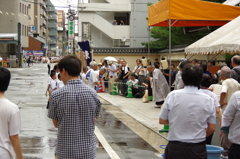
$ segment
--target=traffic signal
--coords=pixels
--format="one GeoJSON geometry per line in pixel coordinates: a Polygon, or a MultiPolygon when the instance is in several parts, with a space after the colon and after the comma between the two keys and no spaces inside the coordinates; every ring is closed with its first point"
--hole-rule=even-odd
{"type": "Polygon", "coordinates": [[[75,29],[75,25],[74,21],[70,21],[69,24],[68,32],[69,38],[70,39],[74,39],[75,29]]]}

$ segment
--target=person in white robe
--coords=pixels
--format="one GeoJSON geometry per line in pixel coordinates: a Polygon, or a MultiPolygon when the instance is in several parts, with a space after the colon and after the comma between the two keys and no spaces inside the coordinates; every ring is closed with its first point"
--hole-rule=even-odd
{"type": "Polygon", "coordinates": [[[147,70],[148,70],[149,73],[153,73],[153,77],[150,77],[151,86],[152,86],[153,97],[153,101],[157,102],[156,103],[155,108],[161,108],[161,107],[164,102],[164,100],[167,96],[170,91],[170,89],[166,80],[166,79],[162,73],[159,69],[156,69],[152,66],[148,66],[147,70]]]}

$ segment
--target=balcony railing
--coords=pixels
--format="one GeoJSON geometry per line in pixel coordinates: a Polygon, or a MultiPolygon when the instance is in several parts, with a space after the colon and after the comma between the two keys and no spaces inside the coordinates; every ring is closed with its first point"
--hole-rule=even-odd
{"type": "Polygon", "coordinates": [[[47,26],[49,28],[57,28],[57,23],[48,23],[47,26]]]}

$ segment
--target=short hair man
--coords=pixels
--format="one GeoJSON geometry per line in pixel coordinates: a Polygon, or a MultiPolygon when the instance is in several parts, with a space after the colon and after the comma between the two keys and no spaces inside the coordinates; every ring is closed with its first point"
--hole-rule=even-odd
{"type": "Polygon", "coordinates": [[[109,90],[111,95],[113,88],[113,84],[115,80],[117,77],[117,66],[113,64],[113,62],[112,61],[108,61],[108,65],[109,64],[107,69],[109,77],[109,90]]]}
{"type": "Polygon", "coordinates": [[[20,112],[18,106],[11,102],[7,99],[5,97],[5,91],[7,91],[9,84],[11,76],[10,71],[5,68],[0,66],[0,120],[0,150],[0,158],[3,159],[15,159],[15,158],[19,159],[23,159],[20,140],[19,138],[19,134],[21,130],[21,121],[20,112]]]}
{"type": "Polygon", "coordinates": [[[197,65],[198,65],[198,60],[197,59],[193,59],[192,62],[192,64],[197,65]]]}
{"type": "MultiPolygon", "coordinates": [[[[216,115],[217,115],[219,121],[221,122],[222,114],[221,116],[220,105],[217,95],[208,89],[211,86],[212,82],[212,78],[207,74],[203,74],[203,76],[200,86],[201,84],[201,89],[199,90],[206,94],[210,96],[213,99],[214,103],[213,102],[216,111],[216,115]]],[[[211,145],[211,141],[212,141],[213,134],[211,135],[206,138],[206,144],[207,144],[211,145]]]]}
{"type": "Polygon", "coordinates": [[[127,83],[128,79],[128,77],[130,74],[130,69],[127,65],[127,62],[126,61],[122,61],[121,71],[122,81],[123,85],[122,83],[122,91],[121,89],[122,96],[127,96],[127,91],[128,87],[126,83],[127,83]]]}
{"type": "Polygon", "coordinates": [[[239,159],[240,157],[240,117],[240,100],[239,95],[240,97],[240,91],[238,91],[233,94],[232,95],[228,104],[223,114],[222,121],[222,129],[226,128],[227,130],[229,129],[229,132],[228,137],[231,143],[232,143],[229,150],[228,155],[229,159],[239,159]],[[230,127],[230,129],[228,128],[230,127]]]}
{"type": "MultiPolygon", "coordinates": [[[[221,68],[220,75],[221,80],[223,80],[222,84],[222,88],[220,96],[220,106],[222,110],[222,114],[223,114],[228,104],[233,93],[234,93],[240,89],[240,85],[237,81],[232,78],[231,79],[231,74],[232,70],[229,67],[225,66],[221,68]]],[[[228,139],[227,133],[225,133],[224,130],[220,137],[220,143],[222,148],[223,146],[224,150],[223,156],[227,156],[228,152],[228,148],[229,149],[231,144],[229,140],[228,139]]]]}
{"type": "Polygon", "coordinates": [[[98,67],[96,62],[94,61],[90,62],[90,64],[91,70],[90,68],[86,74],[86,78],[88,81],[88,86],[93,89],[95,89],[95,86],[99,84],[99,75],[97,71],[98,67]]]}
{"type": "Polygon", "coordinates": [[[240,83],[240,56],[238,55],[234,55],[236,56],[232,57],[231,62],[231,64],[233,68],[231,73],[231,77],[239,82],[237,83],[240,83]]]}
{"type": "Polygon", "coordinates": [[[213,99],[209,96],[198,90],[198,88],[202,79],[203,73],[202,69],[198,65],[188,64],[183,67],[182,77],[185,87],[179,90],[173,91],[168,95],[163,107],[160,113],[159,123],[170,126],[168,137],[169,142],[165,150],[165,159],[176,159],[180,157],[186,159],[207,159],[207,155],[205,142],[206,136],[210,136],[215,130],[216,119],[215,108],[213,104],[213,99]]]}
{"type": "Polygon", "coordinates": [[[58,139],[56,151],[56,156],[61,159],[65,159],[69,158],[74,159],[84,158],[93,159],[95,158],[95,147],[94,126],[95,128],[94,120],[99,114],[101,104],[95,91],[90,88],[83,83],[78,77],[81,71],[81,61],[77,57],[73,56],[65,56],[58,64],[60,72],[61,78],[65,86],[53,92],[50,100],[50,104],[49,108],[48,117],[51,118],[55,127],[58,128],[58,139]]]}

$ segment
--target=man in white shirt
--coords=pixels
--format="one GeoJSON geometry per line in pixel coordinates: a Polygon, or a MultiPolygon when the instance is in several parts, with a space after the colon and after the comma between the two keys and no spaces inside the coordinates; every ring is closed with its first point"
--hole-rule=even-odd
{"type": "MultiPolygon", "coordinates": [[[[220,104],[218,98],[216,94],[212,92],[208,89],[212,83],[212,78],[207,74],[203,74],[203,77],[201,83],[201,87],[200,91],[208,95],[213,99],[213,103],[215,108],[217,117],[218,117],[218,121],[221,122],[221,117],[220,104]]],[[[213,134],[211,135],[206,138],[206,144],[211,145],[211,141],[212,141],[213,134]]]]}
{"type": "MultiPolygon", "coordinates": [[[[240,89],[240,85],[235,79],[231,78],[231,74],[232,70],[229,67],[225,66],[221,68],[220,74],[220,78],[223,80],[222,85],[222,89],[220,97],[220,106],[222,110],[222,114],[223,114],[228,104],[233,93],[234,93],[240,89]]],[[[225,148],[224,149],[223,157],[228,155],[228,149],[229,149],[231,144],[226,133],[221,133],[220,140],[221,147],[225,148]]]]}
{"type": "Polygon", "coordinates": [[[111,95],[111,93],[113,88],[113,84],[117,76],[117,69],[116,65],[114,65],[112,61],[108,61],[109,67],[108,65],[107,71],[108,69],[109,81],[109,89],[111,95]]]}
{"type": "Polygon", "coordinates": [[[0,159],[15,159],[15,158],[19,159],[23,159],[20,140],[19,138],[19,134],[21,130],[21,121],[20,112],[18,106],[6,99],[4,93],[7,89],[10,81],[11,75],[9,71],[5,68],[0,66],[0,120],[0,159]]]}
{"type": "Polygon", "coordinates": [[[95,90],[95,87],[99,85],[99,76],[102,76],[106,71],[106,69],[104,68],[99,71],[97,71],[97,63],[94,61],[93,60],[90,64],[91,69],[86,73],[86,78],[88,81],[88,86],[93,89],[95,90]]]}
{"type": "Polygon", "coordinates": [[[240,91],[238,91],[233,94],[232,95],[228,104],[228,105],[225,110],[222,119],[222,130],[229,131],[228,137],[231,143],[232,143],[229,150],[228,154],[228,158],[231,159],[239,159],[240,157],[240,117],[240,91]],[[230,126],[230,130],[229,128],[230,126]]]}
{"type": "Polygon", "coordinates": [[[215,108],[213,103],[213,99],[209,96],[198,90],[203,75],[203,71],[198,65],[188,64],[184,66],[182,74],[182,78],[185,85],[183,89],[172,91],[167,97],[165,101],[162,109],[160,113],[159,122],[160,124],[169,125],[168,141],[169,142],[165,150],[165,159],[178,159],[180,155],[182,159],[207,159],[207,154],[205,141],[207,137],[211,135],[215,130],[216,119],[215,108]]]}
{"type": "Polygon", "coordinates": [[[83,67],[83,72],[81,74],[81,78],[83,82],[87,85],[88,85],[88,82],[86,78],[86,74],[88,71],[88,67],[86,66],[83,67]]]}

